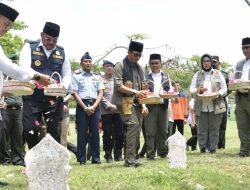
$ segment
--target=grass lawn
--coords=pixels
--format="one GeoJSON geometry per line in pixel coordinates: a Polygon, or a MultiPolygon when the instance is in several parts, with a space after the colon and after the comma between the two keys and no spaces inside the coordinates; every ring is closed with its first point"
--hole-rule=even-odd
{"type": "MultiPolygon", "coordinates": [[[[154,161],[149,161],[146,159],[139,160],[145,165],[137,168],[124,168],[123,166],[124,162],[117,162],[109,164],[105,163],[103,156],[103,152],[101,153],[102,165],[93,165],[88,162],[85,166],[80,166],[76,161],[76,157],[72,154],[71,164],[72,168],[69,179],[69,185],[71,190],[90,190],[94,189],[107,190],[152,190],[195,189],[202,189],[201,185],[206,189],[216,189],[220,190],[224,189],[229,190],[239,190],[243,189],[250,190],[250,157],[246,158],[240,158],[235,155],[239,152],[239,142],[237,130],[235,122],[229,120],[228,123],[226,145],[226,149],[222,150],[218,150],[216,155],[212,155],[208,153],[201,155],[198,150],[194,152],[187,152],[188,165],[188,169],[172,169],[167,166],[167,159],[158,158],[154,161]]],[[[6,190],[26,190],[28,186],[28,181],[26,175],[22,174],[23,167],[15,166],[0,166],[0,181],[4,181],[9,183],[9,185],[0,189],[6,190]]],[[[76,139],[72,125],[71,135],[69,138],[70,141],[75,143],[76,139]]],[[[190,130],[188,126],[185,127],[185,136],[190,137],[190,130]]]]}

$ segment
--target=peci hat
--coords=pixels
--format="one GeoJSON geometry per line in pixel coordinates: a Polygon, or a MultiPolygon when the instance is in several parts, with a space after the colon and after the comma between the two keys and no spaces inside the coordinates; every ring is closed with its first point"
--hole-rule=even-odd
{"type": "Polygon", "coordinates": [[[46,22],[43,29],[43,32],[50,36],[54,37],[58,37],[60,32],[60,26],[54,23],[50,22],[46,22]]]}
{"type": "Polygon", "coordinates": [[[246,46],[250,46],[250,38],[248,37],[244,38],[242,40],[242,47],[246,46]]]}
{"type": "Polygon", "coordinates": [[[213,61],[218,61],[219,63],[219,56],[214,55],[212,56],[211,57],[213,61]]]}
{"type": "Polygon", "coordinates": [[[156,59],[160,60],[161,62],[161,55],[159,54],[150,54],[149,62],[150,61],[156,59]]]}
{"type": "Polygon", "coordinates": [[[89,55],[89,52],[87,52],[82,56],[81,61],[85,59],[91,59],[92,61],[92,57],[89,55]]]}
{"type": "Polygon", "coordinates": [[[2,15],[6,17],[12,21],[13,22],[14,22],[19,14],[17,11],[10,7],[2,3],[0,3],[0,15],[2,15]]]}
{"type": "Polygon", "coordinates": [[[114,63],[111,62],[107,60],[103,60],[103,66],[107,64],[109,64],[113,66],[114,66],[114,63]]]}
{"type": "Polygon", "coordinates": [[[143,44],[139,42],[133,41],[131,39],[129,46],[129,51],[133,51],[142,52],[143,50],[143,44]]]}

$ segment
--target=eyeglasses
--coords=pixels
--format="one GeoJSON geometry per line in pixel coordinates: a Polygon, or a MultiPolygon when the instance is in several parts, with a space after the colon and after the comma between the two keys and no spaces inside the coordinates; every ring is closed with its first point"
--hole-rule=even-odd
{"type": "Polygon", "coordinates": [[[245,46],[241,48],[243,49],[242,50],[246,49],[246,50],[250,48],[250,46],[245,46]]]}
{"type": "Polygon", "coordinates": [[[136,53],[132,52],[133,56],[136,57],[141,57],[143,55],[140,53],[136,53]]]}
{"type": "Polygon", "coordinates": [[[50,42],[57,43],[57,38],[50,37],[44,34],[43,37],[44,35],[44,40],[50,42]]]}
{"type": "Polygon", "coordinates": [[[160,63],[158,62],[150,62],[150,65],[158,65],[160,63]]]}

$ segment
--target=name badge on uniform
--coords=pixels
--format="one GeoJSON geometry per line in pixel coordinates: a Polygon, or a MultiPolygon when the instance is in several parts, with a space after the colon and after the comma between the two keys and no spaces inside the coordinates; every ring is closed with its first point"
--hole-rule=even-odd
{"type": "Polygon", "coordinates": [[[38,51],[33,51],[32,53],[33,55],[44,56],[44,53],[40,52],[40,50],[38,51]]]}
{"type": "Polygon", "coordinates": [[[52,57],[56,59],[63,59],[63,56],[59,55],[57,55],[53,54],[52,57]]]}

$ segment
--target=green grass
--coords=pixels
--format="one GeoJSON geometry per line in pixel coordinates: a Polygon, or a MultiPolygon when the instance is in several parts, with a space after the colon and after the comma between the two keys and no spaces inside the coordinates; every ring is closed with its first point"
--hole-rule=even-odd
{"type": "MultiPolygon", "coordinates": [[[[71,190],[93,190],[91,189],[102,190],[153,190],[196,189],[197,184],[204,186],[205,189],[232,190],[250,189],[250,158],[240,158],[235,155],[239,152],[239,140],[235,121],[228,120],[226,149],[222,150],[218,150],[216,155],[206,154],[200,154],[198,150],[194,152],[187,152],[188,165],[188,169],[172,169],[167,166],[167,160],[165,159],[157,158],[156,161],[149,161],[146,159],[139,160],[145,165],[137,168],[123,168],[123,162],[117,162],[109,164],[105,163],[103,156],[103,152],[101,153],[102,165],[93,165],[88,162],[85,166],[80,166],[76,161],[75,157],[72,153],[72,158],[70,164],[72,167],[69,178],[69,185],[71,190]]],[[[7,181],[10,185],[1,189],[18,190],[27,189],[28,185],[27,176],[21,173],[23,168],[15,166],[0,166],[0,181],[7,181]]],[[[72,134],[69,138],[71,142],[75,142],[76,140],[73,128],[72,131],[71,129],[72,134]]],[[[190,129],[186,125],[185,132],[186,137],[190,136],[190,129]]]]}

